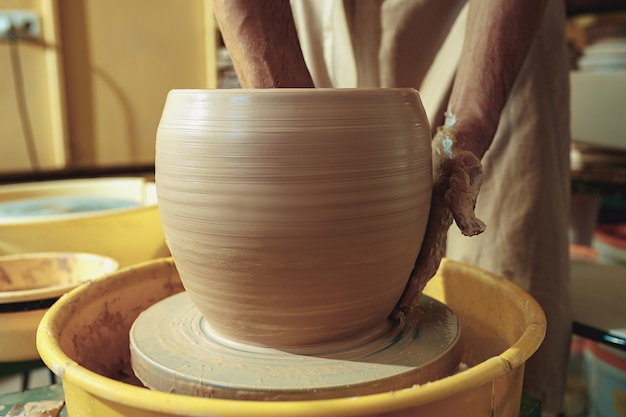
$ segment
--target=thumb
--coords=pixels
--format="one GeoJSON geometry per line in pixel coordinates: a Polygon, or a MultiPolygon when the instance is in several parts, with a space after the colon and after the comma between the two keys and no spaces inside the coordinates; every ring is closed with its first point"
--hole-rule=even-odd
{"type": "Polygon", "coordinates": [[[464,235],[469,236],[480,234],[485,230],[486,226],[475,214],[475,206],[482,183],[482,167],[479,159],[473,152],[457,148],[456,131],[453,126],[445,125],[439,128],[433,140],[433,193],[442,196],[458,227],[464,235]]]}
{"type": "Polygon", "coordinates": [[[482,168],[479,160],[474,154],[468,151],[461,151],[455,155],[452,159],[445,162],[442,167],[444,174],[448,179],[448,188],[445,193],[445,200],[452,214],[457,225],[463,234],[467,236],[473,236],[484,232],[486,225],[475,214],[475,208],[478,194],[482,185],[482,168]]]}

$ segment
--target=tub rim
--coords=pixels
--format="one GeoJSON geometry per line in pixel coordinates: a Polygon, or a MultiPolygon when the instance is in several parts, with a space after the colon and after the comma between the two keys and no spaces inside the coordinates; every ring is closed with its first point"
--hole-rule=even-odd
{"type": "Polygon", "coordinates": [[[535,299],[511,281],[473,266],[446,259],[442,260],[438,275],[449,273],[460,266],[477,279],[496,280],[517,299],[524,300],[526,311],[526,327],[520,337],[505,351],[459,373],[425,384],[394,391],[360,396],[330,399],[283,401],[237,400],[195,397],[186,395],[158,392],[111,379],[83,367],[65,354],[57,341],[60,324],[55,319],[60,310],[83,292],[93,291],[93,286],[107,279],[121,280],[135,269],[144,267],[157,268],[164,264],[174,265],[171,256],[127,267],[80,286],[65,295],[47,311],[42,319],[37,332],[37,346],[43,361],[62,381],[80,388],[92,396],[153,412],[168,413],[178,416],[183,411],[187,414],[197,416],[219,415],[224,417],[245,415],[260,416],[304,416],[308,415],[343,416],[356,416],[393,411],[427,404],[486,384],[520,366],[539,348],[545,336],[546,324],[545,314],[535,299]]]}

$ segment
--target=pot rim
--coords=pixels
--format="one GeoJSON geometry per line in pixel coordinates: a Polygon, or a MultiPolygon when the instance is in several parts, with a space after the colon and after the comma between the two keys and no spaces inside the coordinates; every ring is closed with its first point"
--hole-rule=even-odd
{"type": "Polygon", "coordinates": [[[376,94],[387,93],[391,94],[412,93],[419,95],[419,91],[413,87],[363,88],[353,87],[355,88],[267,88],[263,89],[251,88],[223,89],[213,89],[191,88],[171,89],[167,95],[191,94],[232,95],[258,94],[259,95],[283,95],[309,93],[318,94],[344,94],[348,93],[353,95],[360,94],[376,94]]]}

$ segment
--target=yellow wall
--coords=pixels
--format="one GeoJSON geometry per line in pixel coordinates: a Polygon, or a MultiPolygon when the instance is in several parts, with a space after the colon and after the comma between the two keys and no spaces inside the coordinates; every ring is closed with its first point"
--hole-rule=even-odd
{"type": "Polygon", "coordinates": [[[214,34],[204,26],[209,12],[203,0],[172,1],[168,0],[60,0],[60,19],[62,23],[62,40],[65,46],[64,63],[67,87],[67,100],[72,159],[77,164],[123,164],[136,162],[151,163],[154,159],[154,138],[167,91],[174,88],[207,88],[207,67],[215,59],[207,57],[207,42],[215,42],[214,34]]]}
{"type": "Polygon", "coordinates": [[[61,168],[66,164],[66,136],[60,59],[56,15],[53,2],[49,0],[0,0],[0,10],[35,10],[41,18],[42,37],[35,42],[21,41],[11,44],[4,39],[0,44],[0,172],[26,171],[39,168],[31,163],[45,169],[61,168]],[[24,126],[30,127],[36,150],[36,158],[31,160],[28,156],[24,126]],[[24,94],[16,94],[16,81],[21,78],[23,82],[24,94]],[[18,97],[24,97],[26,113],[19,112],[18,97]],[[14,65],[18,63],[21,68],[18,72],[14,65]]]}
{"type": "MultiPolygon", "coordinates": [[[[61,143],[61,151],[67,151],[69,166],[122,165],[153,162],[155,134],[167,91],[174,88],[206,88],[215,86],[215,32],[212,14],[207,0],[171,1],[167,0],[0,0],[0,9],[52,9],[58,22],[59,65],[60,76],[50,68],[50,58],[40,51],[30,51],[23,45],[23,72],[27,75],[28,97],[32,107],[32,120],[41,153],[49,154],[54,142],[61,143]],[[61,90],[56,95],[57,105],[47,97],[51,88],[61,90]],[[59,133],[53,141],[49,134],[56,123],[59,133]]],[[[0,170],[15,171],[16,167],[25,167],[25,150],[20,150],[11,138],[19,136],[20,128],[15,116],[17,110],[12,92],[13,84],[3,75],[7,66],[7,45],[0,44],[0,91],[5,92],[0,98],[0,170]],[[19,164],[9,165],[3,147],[10,147],[10,162],[20,160],[19,164]]],[[[55,18],[42,22],[42,26],[53,29],[55,18]]]]}

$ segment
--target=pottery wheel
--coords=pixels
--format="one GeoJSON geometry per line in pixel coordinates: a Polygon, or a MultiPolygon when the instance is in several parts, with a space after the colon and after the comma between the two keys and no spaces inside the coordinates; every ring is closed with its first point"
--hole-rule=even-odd
{"type": "Polygon", "coordinates": [[[141,313],[130,330],[130,346],[132,367],[136,375],[145,386],[155,390],[196,396],[235,399],[276,400],[292,400],[333,398],[368,394],[410,387],[443,377],[455,372],[460,361],[460,326],[457,317],[443,304],[426,296],[422,297],[418,311],[420,322],[416,329],[410,332],[397,329],[388,321],[367,335],[338,343],[305,347],[288,351],[247,345],[224,339],[215,333],[192,303],[186,293],[182,292],[162,300],[141,313]]]}

